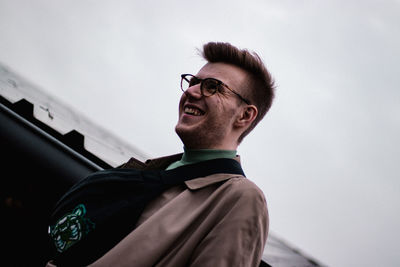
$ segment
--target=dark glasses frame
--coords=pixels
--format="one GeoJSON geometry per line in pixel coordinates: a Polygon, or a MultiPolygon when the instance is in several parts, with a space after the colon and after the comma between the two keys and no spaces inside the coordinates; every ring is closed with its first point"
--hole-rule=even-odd
{"type": "Polygon", "coordinates": [[[217,79],[213,78],[206,78],[202,79],[195,76],[196,75],[188,74],[181,74],[181,89],[184,93],[190,86],[184,90],[184,86],[183,85],[185,80],[189,85],[192,78],[194,78],[199,82],[195,84],[201,83],[200,84],[200,91],[202,96],[206,97],[214,95],[218,90],[210,91],[211,90],[204,89],[203,85],[208,81],[212,81],[216,83],[217,85],[221,85],[228,89],[229,90],[237,96],[244,102],[249,105],[251,105],[249,100],[246,99],[232,89],[227,85],[221,81],[217,79]]]}

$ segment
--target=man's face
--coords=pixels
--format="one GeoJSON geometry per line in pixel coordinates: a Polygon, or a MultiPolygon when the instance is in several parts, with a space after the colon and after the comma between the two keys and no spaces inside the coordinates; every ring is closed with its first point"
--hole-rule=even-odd
{"type": "MultiPolygon", "coordinates": [[[[240,99],[227,89],[222,93],[216,93],[211,96],[205,97],[201,95],[200,83],[187,89],[180,99],[179,108],[179,118],[175,129],[177,133],[186,147],[192,149],[236,149],[237,143],[237,134],[234,130],[234,121],[240,113],[240,107],[243,103],[240,99]]],[[[223,63],[207,63],[195,76],[201,79],[210,78],[214,78],[220,80],[238,93],[243,95],[243,85],[247,78],[247,73],[243,70],[235,66],[223,63]]]]}

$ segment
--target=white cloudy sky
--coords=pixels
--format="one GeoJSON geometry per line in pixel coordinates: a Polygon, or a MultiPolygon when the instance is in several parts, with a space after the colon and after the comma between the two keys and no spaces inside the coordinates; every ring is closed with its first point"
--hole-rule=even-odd
{"type": "Polygon", "coordinates": [[[198,1],[58,0],[0,0],[0,61],[25,78],[153,157],[180,152],[183,146],[174,132],[177,115],[177,104],[180,96],[179,77],[180,73],[196,73],[204,63],[196,52],[207,41],[224,41],[258,52],[276,79],[277,97],[270,112],[238,149],[247,176],[263,190],[268,200],[272,232],[328,266],[399,266],[400,186],[400,0],[328,0],[324,1],[300,0],[198,1]]]}

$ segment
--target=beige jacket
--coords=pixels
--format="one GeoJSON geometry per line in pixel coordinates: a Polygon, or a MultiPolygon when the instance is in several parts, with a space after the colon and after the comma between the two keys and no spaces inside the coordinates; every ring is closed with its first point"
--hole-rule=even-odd
{"type": "MultiPolygon", "coordinates": [[[[265,199],[261,190],[253,183],[241,175],[223,174],[216,174],[187,181],[185,185],[173,187],[151,202],[142,214],[137,224],[137,228],[124,238],[112,249],[91,265],[95,267],[106,266],[137,266],[141,267],[154,266],[170,267],[189,266],[230,266],[258,266],[260,262],[268,234],[268,213],[265,199]]],[[[172,162],[180,159],[181,154],[148,161],[144,164],[132,158],[122,167],[146,169],[164,169],[172,162]]]]}

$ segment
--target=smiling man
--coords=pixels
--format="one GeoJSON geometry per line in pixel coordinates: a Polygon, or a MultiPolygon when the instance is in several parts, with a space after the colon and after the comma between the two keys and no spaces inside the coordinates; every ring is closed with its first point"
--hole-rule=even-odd
{"type": "Polygon", "coordinates": [[[188,74],[182,75],[181,87],[184,92],[179,105],[179,120],[175,130],[187,148],[196,149],[214,149],[235,150],[239,143],[239,138],[244,131],[250,126],[257,116],[258,112],[257,108],[239,94],[247,94],[246,87],[248,76],[245,70],[233,65],[221,62],[207,63],[199,72],[196,76],[188,74]]]}
{"type": "MultiPolygon", "coordinates": [[[[82,250],[78,255],[85,257],[110,236],[126,225],[132,224],[131,230],[116,240],[112,244],[88,259],[92,266],[222,266],[258,266],[267,240],[269,220],[266,201],[262,191],[245,176],[241,168],[237,149],[242,140],[257,124],[270,108],[274,95],[274,84],[270,74],[257,54],[242,50],[228,43],[210,43],[204,44],[202,56],[208,61],[197,74],[181,74],[181,88],[183,92],[179,105],[179,117],[175,130],[184,145],[184,153],[150,160],[143,163],[133,158],[118,169],[118,180],[130,170],[140,170],[140,176],[149,175],[152,181],[155,170],[160,170],[163,183],[172,184],[157,193],[139,212],[136,221],[130,218],[131,209],[119,219],[113,218],[107,231],[103,230],[104,238],[94,239],[101,241],[93,244],[82,250]],[[172,183],[177,175],[179,182],[172,183]]],[[[59,251],[65,250],[67,256],[80,238],[92,230],[95,234],[101,228],[95,218],[90,216],[91,209],[88,203],[81,201],[77,207],[60,219],[50,229],[59,251]],[[73,235],[63,230],[69,221],[73,226],[73,235]]],[[[116,197],[125,200],[124,190],[120,188],[116,197]]],[[[108,197],[101,195],[100,201],[108,197]]],[[[49,267],[57,263],[50,261],[49,267]]],[[[129,189],[127,194],[134,194],[129,189]]]]}

